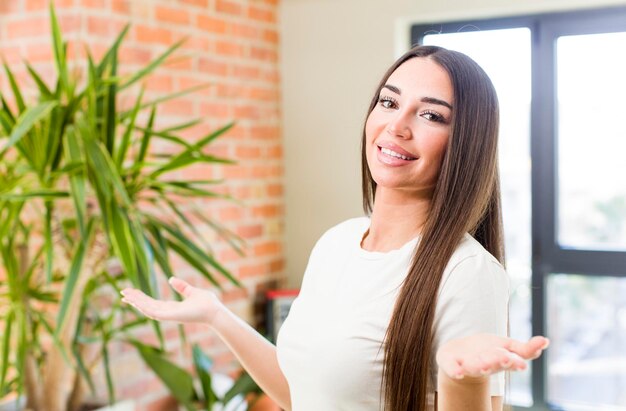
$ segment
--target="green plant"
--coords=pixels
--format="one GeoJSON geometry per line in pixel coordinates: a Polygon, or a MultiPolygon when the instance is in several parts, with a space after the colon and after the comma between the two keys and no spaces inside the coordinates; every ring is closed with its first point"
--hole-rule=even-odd
{"type": "Polygon", "coordinates": [[[74,62],[77,70],[72,69],[52,4],[50,10],[53,48],[57,75],[53,88],[26,62],[26,68],[37,87],[36,103],[30,104],[9,66],[5,63],[4,68],[12,93],[13,106],[4,92],[0,96],[0,334],[0,398],[10,392],[26,393],[29,409],[53,411],[76,408],[85,384],[93,388],[91,370],[99,361],[103,362],[110,401],[114,401],[114,389],[110,370],[109,347],[111,341],[124,339],[130,329],[150,323],[162,346],[163,338],[158,323],[134,315],[132,310],[118,302],[117,292],[128,283],[152,295],[157,295],[157,270],[168,277],[173,275],[168,254],[175,253],[218,288],[218,275],[237,285],[237,280],[214,257],[190,217],[209,225],[240,252],[241,240],[195,209],[185,211],[180,207],[185,198],[201,199],[228,198],[211,190],[217,180],[188,181],[171,178],[172,173],[196,164],[231,164],[230,160],[207,154],[205,149],[233,125],[228,125],[193,142],[186,141],[179,133],[201,123],[197,119],[157,130],[156,119],[159,104],[194,91],[199,87],[149,100],[136,88],[143,79],[168,60],[182,43],[176,43],[148,65],[128,75],[119,75],[118,52],[129,27],[124,29],[98,62],[86,48],[84,63],[74,62]],[[151,144],[156,140],[166,141],[173,148],[165,153],[156,153],[151,144]],[[124,92],[125,98],[134,99],[130,109],[121,109],[119,99],[124,92]],[[110,261],[117,261],[120,269],[110,270],[110,261]],[[76,74],[81,66],[83,78],[76,74]]]}
{"type": "Polygon", "coordinates": [[[216,404],[225,407],[237,401],[244,401],[249,393],[258,395],[263,392],[247,373],[243,372],[234,382],[232,386],[223,396],[219,396],[213,389],[211,372],[212,362],[196,343],[192,347],[192,353],[194,372],[189,372],[170,361],[165,357],[163,352],[157,348],[133,341],[133,343],[146,363],[156,373],[179,403],[189,411],[202,410],[211,411],[216,404]]]}

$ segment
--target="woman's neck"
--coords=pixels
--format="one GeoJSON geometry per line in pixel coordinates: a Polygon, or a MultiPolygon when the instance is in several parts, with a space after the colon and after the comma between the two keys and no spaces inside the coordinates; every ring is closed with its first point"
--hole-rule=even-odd
{"type": "Polygon", "coordinates": [[[400,248],[406,243],[419,235],[427,217],[431,202],[431,197],[414,196],[379,189],[376,194],[376,198],[374,202],[369,229],[362,239],[361,246],[364,250],[385,252],[400,248]]]}

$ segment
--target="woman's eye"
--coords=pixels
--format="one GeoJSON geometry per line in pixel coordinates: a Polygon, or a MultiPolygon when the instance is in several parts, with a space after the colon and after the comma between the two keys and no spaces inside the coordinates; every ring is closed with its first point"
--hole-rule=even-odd
{"type": "Polygon", "coordinates": [[[445,121],[444,117],[437,113],[435,112],[427,111],[423,113],[422,112],[421,116],[426,119],[430,121],[442,123],[446,122],[445,121]]]}
{"type": "Polygon", "coordinates": [[[388,97],[380,97],[379,99],[379,103],[382,107],[386,109],[390,109],[397,108],[397,102],[395,99],[388,97]]]}

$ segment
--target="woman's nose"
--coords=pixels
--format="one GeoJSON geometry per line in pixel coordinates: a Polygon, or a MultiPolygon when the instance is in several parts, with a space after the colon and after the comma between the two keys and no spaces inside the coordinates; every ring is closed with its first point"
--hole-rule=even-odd
{"type": "Polygon", "coordinates": [[[386,130],[389,135],[406,139],[412,137],[412,134],[410,126],[410,115],[406,112],[399,111],[395,116],[387,125],[386,130]]]}

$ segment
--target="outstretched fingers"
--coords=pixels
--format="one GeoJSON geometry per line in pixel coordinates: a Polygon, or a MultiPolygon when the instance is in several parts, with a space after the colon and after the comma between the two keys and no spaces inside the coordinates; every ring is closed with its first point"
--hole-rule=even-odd
{"type": "Polygon", "coordinates": [[[508,340],[505,345],[506,349],[518,355],[523,359],[530,360],[538,358],[541,354],[543,350],[547,348],[549,344],[549,340],[547,338],[540,336],[534,336],[529,341],[523,342],[512,340],[508,340]]]}
{"type": "Polygon", "coordinates": [[[548,346],[549,342],[545,337],[534,337],[526,342],[516,341],[512,339],[489,334],[478,334],[448,341],[439,348],[437,354],[437,363],[441,370],[450,377],[456,379],[461,379],[468,377],[480,379],[492,374],[506,370],[517,371],[526,369],[528,361],[539,357],[544,349],[548,346]]]}
{"type": "Polygon", "coordinates": [[[166,320],[168,310],[164,309],[163,305],[167,303],[156,300],[137,289],[128,288],[121,291],[123,297],[121,301],[129,304],[148,317],[157,320],[166,320]]]}
{"type": "Polygon", "coordinates": [[[513,367],[511,366],[517,367],[520,365],[512,358],[511,358],[506,350],[500,350],[496,348],[491,348],[466,357],[463,361],[459,361],[461,364],[465,375],[474,376],[472,377],[486,376],[513,367]]]}
{"type": "Polygon", "coordinates": [[[193,288],[190,284],[183,280],[177,277],[170,277],[169,282],[172,287],[175,291],[181,295],[186,298],[190,296],[192,292],[193,288]]]}
{"type": "Polygon", "coordinates": [[[527,366],[526,361],[516,354],[500,347],[496,347],[491,350],[481,353],[480,358],[483,365],[481,371],[484,375],[498,372],[506,370],[524,370],[527,366]]]}

